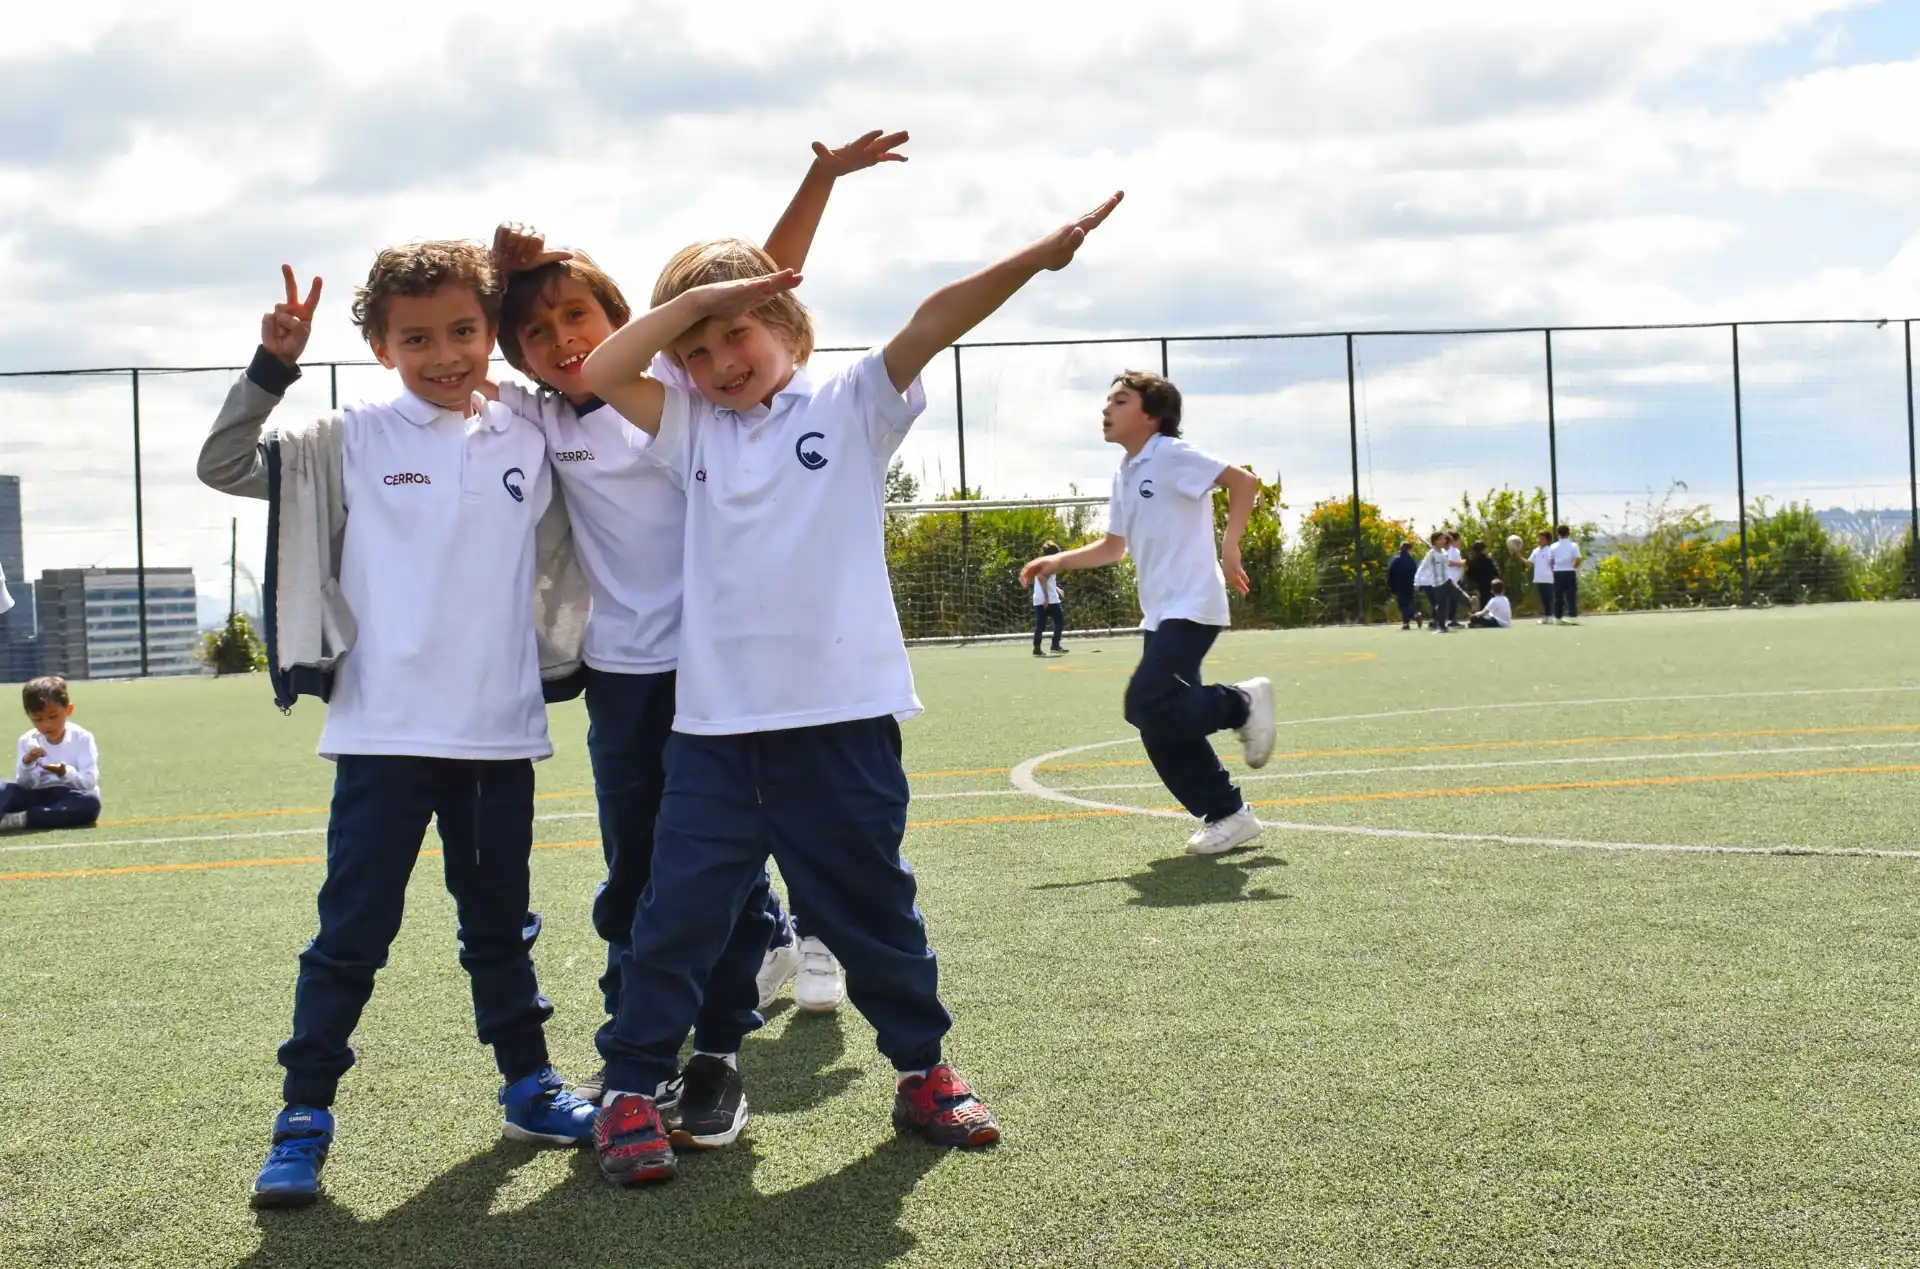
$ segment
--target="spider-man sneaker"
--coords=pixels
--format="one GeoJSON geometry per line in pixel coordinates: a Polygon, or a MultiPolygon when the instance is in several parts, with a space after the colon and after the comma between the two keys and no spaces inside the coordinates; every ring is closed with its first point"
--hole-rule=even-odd
{"type": "Polygon", "coordinates": [[[980,1147],[999,1141],[1000,1132],[994,1115],[950,1065],[943,1063],[932,1068],[926,1076],[910,1075],[898,1083],[892,1119],[896,1130],[917,1132],[931,1143],[946,1147],[980,1147]]]}

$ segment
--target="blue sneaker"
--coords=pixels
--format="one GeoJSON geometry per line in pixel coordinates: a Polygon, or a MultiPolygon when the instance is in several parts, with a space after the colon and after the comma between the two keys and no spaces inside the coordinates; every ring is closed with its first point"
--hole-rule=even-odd
{"type": "Polygon", "coordinates": [[[320,1177],[333,1138],[334,1118],[328,1110],[302,1106],[288,1106],[276,1117],[272,1147],[251,1191],[251,1205],[256,1208],[301,1207],[315,1203],[320,1191],[320,1177]]]}
{"type": "Polygon", "coordinates": [[[547,1067],[502,1089],[498,1100],[505,1110],[504,1136],[509,1139],[541,1144],[571,1146],[587,1144],[593,1139],[597,1109],[593,1104],[574,1095],[554,1069],[547,1067]]]}

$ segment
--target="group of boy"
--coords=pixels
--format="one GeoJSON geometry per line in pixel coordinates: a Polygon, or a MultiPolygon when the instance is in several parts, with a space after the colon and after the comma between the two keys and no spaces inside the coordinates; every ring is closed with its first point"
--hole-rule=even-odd
{"type": "MultiPolygon", "coordinates": [[[[398,931],[405,888],[429,822],[437,823],[481,1042],[494,1049],[506,1136],[544,1145],[593,1144],[602,1175],[623,1186],[673,1178],[679,1151],[731,1144],[748,1119],[738,1054],[774,987],[812,963],[825,1009],[845,990],[898,1072],[892,1122],[941,1146],[980,1147],[999,1139],[995,1115],[944,1058],[948,1015],[902,844],[908,798],[899,723],[921,712],[885,569],[880,512],[888,463],[925,405],[920,371],[1041,271],[1063,269],[1121,196],[928,298],[895,337],[835,374],[811,372],[812,320],[792,291],[836,178],[900,156],[906,135],[870,133],[837,151],[815,144],[815,163],[764,249],[735,239],[694,244],[667,263],[642,314],[584,253],[547,250],[539,236],[503,225],[491,254],[471,242],[428,242],[381,250],[351,309],[356,327],[405,388],[396,399],[266,431],[266,419],[299,374],[322,284],[301,297],[293,270],[201,452],[199,476],[216,490],[269,499],[268,656],[281,704],[308,693],[329,703],[319,753],[337,763],[317,933],[300,958],[291,1038],[280,1048],[284,1105],[252,1194],[257,1207],[311,1204],[336,1132],[331,1105],[355,1054],[349,1040],[398,931]],[[570,1085],[552,1066],[531,952],[542,922],[529,908],[535,762],[551,755],[544,704],[584,693],[606,868],[592,917],[608,947],[597,1075],[570,1085]],[[495,341],[537,390],[492,384],[487,367],[495,341]],[[802,938],[770,886],[769,856],[784,877],[802,938]]],[[[1252,500],[1251,477],[1177,443],[1178,391],[1122,377],[1108,403],[1108,428],[1126,430],[1127,466],[1173,495],[1151,505],[1115,486],[1114,531],[1102,545],[1035,560],[1026,580],[1105,561],[1133,525],[1149,648],[1126,701],[1158,769],[1204,823],[1197,848],[1221,851],[1259,831],[1205,737],[1236,728],[1257,766],[1273,746],[1271,686],[1201,687],[1198,665],[1227,611],[1211,530],[1211,487],[1230,491],[1229,572],[1244,592],[1236,545],[1252,500]],[[1148,585],[1151,557],[1171,576],[1195,565],[1202,512],[1210,589],[1184,579],[1164,594],[1148,585]]]]}
{"type": "MultiPolygon", "coordinates": [[[[1474,629],[1505,629],[1513,623],[1513,608],[1497,566],[1483,542],[1473,542],[1470,556],[1461,556],[1459,535],[1443,529],[1432,534],[1427,555],[1415,562],[1413,542],[1403,542],[1387,569],[1388,587],[1396,601],[1405,631],[1417,620],[1417,598],[1424,595],[1429,605],[1428,628],[1441,634],[1462,627],[1458,615],[1471,587],[1480,604],[1464,624],[1474,629]]],[[[1556,534],[1539,530],[1536,549],[1522,557],[1518,536],[1508,539],[1509,550],[1532,567],[1532,579],[1541,601],[1541,624],[1578,621],[1578,569],[1584,558],[1567,525],[1561,525],[1556,534]]]]}

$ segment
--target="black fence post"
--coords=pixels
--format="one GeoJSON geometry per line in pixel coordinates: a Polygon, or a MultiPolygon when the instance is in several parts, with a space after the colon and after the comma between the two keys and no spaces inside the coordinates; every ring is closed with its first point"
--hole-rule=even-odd
{"type": "Polygon", "coordinates": [[[1552,328],[1544,330],[1547,413],[1547,426],[1549,446],[1549,466],[1551,518],[1555,526],[1562,522],[1560,510],[1557,467],[1557,427],[1555,397],[1552,328]]]}
{"type": "Polygon", "coordinates": [[[143,678],[150,673],[146,573],[144,542],[144,511],[140,403],[140,370],[134,367],[130,373],[132,405],[132,429],[136,526],[136,583],[140,653],[140,673],[143,678]]]}
{"type": "Polygon", "coordinates": [[[1903,321],[1905,364],[1907,434],[1909,454],[1910,514],[1910,533],[1908,551],[1908,563],[1911,583],[1916,594],[1920,596],[1920,477],[1916,457],[1915,418],[1911,318],[1903,321]]]}
{"type": "Polygon", "coordinates": [[[339,404],[338,381],[337,373],[339,368],[337,363],[329,363],[330,389],[330,409],[338,409],[339,404]]]}
{"type": "Polygon", "coordinates": [[[1742,606],[1750,606],[1751,596],[1747,514],[1744,488],[1744,450],[1742,389],[1739,346],[1739,323],[1731,325],[1732,349],[1732,369],[1734,397],[1737,495],[1739,502],[1739,527],[1741,562],[1742,606]]]}
{"type": "Polygon", "coordinates": [[[1361,625],[1369,622],[1364,574],[1364,544],[1361,509],[1355,371],[1354,334],[1345,335],[1348,385],[1354,538],[1354,561],[1358,612],[1361,625]]]}
{"type": "MultiPolygon", "coordinates": [[[[967,476],[964,425],[964,390],[961,346],[956,343],[952,349],[953,354],[956,398],[956,431],[958,450],[960,497],[964,503],[970,496],[967,476]]],[[[969,514],[963,509],[960,514],[961,550],[961,606],[959,620],[963,628],[956,633],[965,634],[975,633],[966,627],[970,622],[969,596],[970,590],[970,533],[969,514]]]]}
{"type": "Polygon", "coordinates": [[[1162,337],[1159,341],[1161,367],[1160,371],[1162,378],[1170,378],[1169,343],[1168,338],[1162,337]]]}

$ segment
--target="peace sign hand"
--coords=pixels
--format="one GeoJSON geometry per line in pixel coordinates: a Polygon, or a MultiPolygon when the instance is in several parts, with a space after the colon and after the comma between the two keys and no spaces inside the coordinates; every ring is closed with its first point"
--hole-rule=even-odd
{"type": "Polygon", "coordinates": [[[1051,271],[1063,269],[1071,263],[1079,247],[1089,233],[1100,225],[1123,200],[1124,192],[1118,192],[1090,212],[1035,243],[1032,249],[1042,268],[1051,271]]]}
{"type": "Polygon", "coordinates": [[[314,277],[304,302],[299,297],[295,274],[290,265],[282,264],[286,298],[262,318],[261,343],[271,354],[290,367],[295,367],[310,338],[312,318],[322,290],[322,278],[314,277]]]}
{"type": "Polygon", "coordinates": [[[873,130],[840,147],[831,149],[817,141],[812,144],[817,167],[835,178],[885,162],[906,162],[908,157],[895,151],[909,139],[909,133],[902,131],[883,135],[882,130],[873,130]]]}

